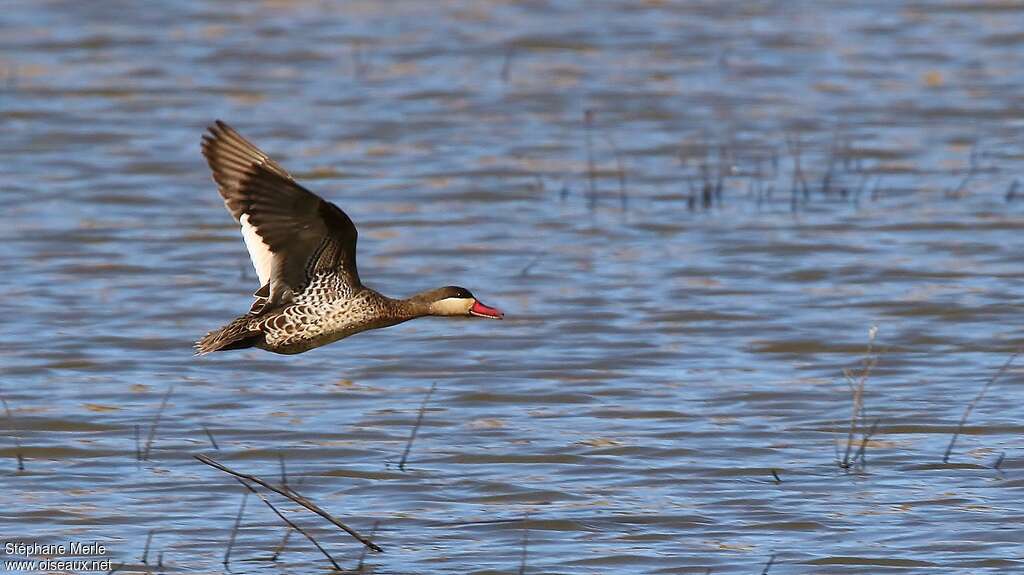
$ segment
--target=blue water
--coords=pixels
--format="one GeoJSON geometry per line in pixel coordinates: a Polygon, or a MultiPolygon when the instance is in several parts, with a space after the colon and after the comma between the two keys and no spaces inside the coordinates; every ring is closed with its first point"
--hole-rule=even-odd
{"type": "MultiPolygon", "coordinates": [[[[1003,573],[1024,568],[1017,518],[1023,514],[1021,369],[1009,368],[977,404],[945,465],[941,457],[967,405],[1021,344],[1023,202],[1010,190],[1024,168],[1024,38],[1018,3],[883,2],[549,2],[413,3],[271,1],[254,3],[15,2],[0,14],[0,173],[3,183],[0,235],[0,393],[11,409],[0,441],[0,542],[103,541],[118,573],[160,571],[219,573],[245,489],[231,478],[193,459],[199,453],[276,483],[284,460],[289,484],[357,530],[373,536],[386,552],[364,556],[364,573],[759,573],[774,554],[770,573],[1003,573]],[[396,297],[447,284],[463,285],[507,314],[504,322],[421,319],[288,358],[251,350],[193,358],[191,342],[246,310],[257,282],[232,219],[223,208],[198,149],[201,133],[216,117],[233,124],[311,188],[344,208],[360,228],[360,272],[366,284],[396,297]],[[841,470],[853,404],[844,369],[855,379],[873,355],[852,451],[877,418],[862,468],[841,470]],[[428,389],[436,383],[404,471],[398,465],[428,389]]],[[[287,528],[262,502],[250,496],[231,549],[231,573],[322,572],[330,563],[295,532],[276,562],[267,562],[287,528]]],[[[329,524],[275,496],[272,502],[313,534],[343,567],[356,569],[361,546],[329,524]]]]}

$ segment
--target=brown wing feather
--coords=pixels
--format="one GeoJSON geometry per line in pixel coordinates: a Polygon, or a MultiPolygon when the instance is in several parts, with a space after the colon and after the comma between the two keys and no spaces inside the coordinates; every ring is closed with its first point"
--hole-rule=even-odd
{"type": "Polygon", "coordinates": [[[254,165],[263,165],[270,171],[293,181],[291,175],[266,154],[224,122],[218,120],[208,128],[209,133],[203,135],[201,147],[202,152],[212,170],[214,179],[229,211],[236,220],[240,219],[241,213],[239,206],[232,201],[230,190],[238,188],[247,171],[254,165]]]}
{"type": "Polygon", "coordinates": [[[238,221],[247,214],[248,221],[273,254],[269,284],[271,303],[279,303],[304,288],[315,272],[330,269],[337,270],[348,283],[360,285],[356,264],[357,231],[350,218],[339,208],[298,184],[282,167],[224,123],[218,121],[204,138],[203,149],[227,208],[238,221]]]}

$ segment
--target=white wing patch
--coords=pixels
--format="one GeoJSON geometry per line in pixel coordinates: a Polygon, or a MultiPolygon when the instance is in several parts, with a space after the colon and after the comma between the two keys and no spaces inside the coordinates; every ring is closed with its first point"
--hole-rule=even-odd
{"type": "Polygon", "coordinates": [[[269,247],[257,233],[255,227],[249,224],[249,218],[248,214],[242,214],[240,218],[241,229],[242,235],[261,286],[267,283],[271,275],[271,271],[273,255],[269,247]]]}

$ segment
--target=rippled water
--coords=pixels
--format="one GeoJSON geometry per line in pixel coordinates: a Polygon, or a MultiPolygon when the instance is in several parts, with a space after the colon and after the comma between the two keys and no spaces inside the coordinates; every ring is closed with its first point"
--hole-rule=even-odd
{"type": "MultiPolygon", "coordinates": [[[[545,573],[756,573],[775,555],[770,573],[1005,572],[1024,569],[1022,377],[1013,367],[979,401],[946,465],[941,456],[967,404],[1021,343],[1022,251],[1024,176],[1024,6],[1015,2],[443,2],[43,2],[16,0],[0,16],[0,102],[2,393],[12,411],[0,440],[0,534],[6,542],[102,541],[120,572],[138,572],[150,532],[149,562],[177,572],[219,572],[244,489],[191,456],[201,453],[276,482],[283,458],[292,485],[361,532],[371,531],[386,553],[366,555],[364,571],[380,573],[521,573],[545,573]],[[505,322],[420,320],[288,358],[253,350],[192,358],[191,341],[247,309],[256,279],[198,152],[199,134],[216,117],[231,122],[314,189],[343,206],[360,227],[360,273],[369,285],[395,296],[456,282],[507,313],[505,322]],[[864,427],[877,418],[863,470],[840,470],[852,405],[843,369],[859,374],[873,325],[878,363],[864,385],[864,427]],[[437,382],[404,471],[397,466],[428,388],[437,382]],[[144,445],[165,395],[173,387],[144,462],[136,461],[136,428],[144,445]]],[[[232,572],[323,572],[329,564],[306,540],[294,534],[276,564],[266,561],[286,529],[256,498],[249,499],[231,554],[232,572]]],[[[349,569],[360,561],[360,545],[311,515],[280,504],[349,569]]]]}

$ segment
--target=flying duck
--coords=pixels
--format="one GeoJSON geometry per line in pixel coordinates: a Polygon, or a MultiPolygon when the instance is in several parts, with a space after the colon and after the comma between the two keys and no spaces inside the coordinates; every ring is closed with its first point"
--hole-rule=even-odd
{"type": "Polygon", "coordinates": [[[297,183],[279,164],[219,119],[203,136],[201,148],[226,207],[238,224],[261,285],[249,312],[203,337],[195,344],[196,354],[255,347],[281,354],[298,354],[366,330],[388,327],[423,316],[471,316],[502,320],[503,313],[478,301],[466,288],[450,286],[424,292],[405,299],[391,299],[361,284],[356,264],[357,228],[343,210],[297,183]]]}

